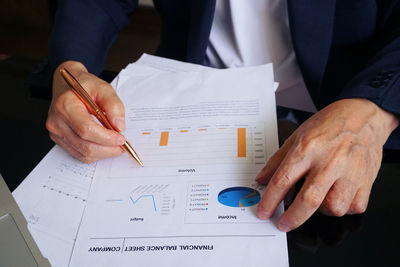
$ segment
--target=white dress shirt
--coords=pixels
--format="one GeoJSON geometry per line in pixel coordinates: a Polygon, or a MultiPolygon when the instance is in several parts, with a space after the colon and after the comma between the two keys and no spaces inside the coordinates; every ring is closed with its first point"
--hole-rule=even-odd
{"type": "Polygon", "coordinates": [[[288,19],[287,4],[285,0],[217,0],[215,13],[208,46],[206,53],[206,59],[212,67],[221,68],[230,68],[246,66],[254,66],[269,63],[273,63],[275,80],[280,83],[276,95],[277,105],[313,112],[317,111],[307,90],[297,63],[292,43],[288,19]]]}

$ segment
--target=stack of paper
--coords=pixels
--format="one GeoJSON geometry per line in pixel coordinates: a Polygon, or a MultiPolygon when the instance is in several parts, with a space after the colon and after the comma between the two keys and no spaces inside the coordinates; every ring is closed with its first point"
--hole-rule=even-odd
{"type": "Polygon", "coordinates": [[[145,168],[140,168],[126,153],[119,157],[98,162],[97,167],[84,165],[71,158],[58,148],[51,151],[14,194],[29,222],[29,226],[43,253],[56,266],[156,266],[182,266],[183,261],[191,266],[215,266],[222,262],[231,266],[288,266],[286,235],[276,228],[274,221],[283,211],[282,204],[271,221],[260,221],[254,213],[265,187],[254,183],[255,176],[278,147],[272,65],[238,69],[220,70],[144,55],[138,62],[131,64],[121,72],[112,84],[125,105],[127,128],[124,134],[144,162],[145,168]],[[58,253],[52,248],[55,241],[64,243],[64,253],[58,253]],[[78,233],[71,258],[68,262],[74,238],[78,233]],[[95,172],[89,196],[87,196],[94,168],[95,172]],[[62,165],[58,169],[53,165],[55,161],[62,165]],[[58,218],[54,218],[54,212],[59,212],[58,218]],[[82,212],[86,202],[86,207],[82,218],[82,212]]]}

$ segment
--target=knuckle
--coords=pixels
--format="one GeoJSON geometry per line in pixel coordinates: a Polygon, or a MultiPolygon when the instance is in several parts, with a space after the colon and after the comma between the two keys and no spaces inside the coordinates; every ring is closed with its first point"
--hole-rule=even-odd
{"type": "Polygon", "coordinates": [[[61,96],[57,98],[54,102],[52,106],[55,113],[56,114],[60,115],[64,113],[65,111],[65,107],[64,98],[65,100],[64,96],[61,96]]]}
{"type": "Polygon", "coordinates": [[[87,140],[89,138],[92,131],[92,127],[86,124],[82,124],[78,126],[76,130],[76,134],[83,139],[87,140]]]}
{"type": "Polygon", "coordinates": [[[315,190],[310,190],[302,195],[302,202],[309,207],[313,209],[317,209],[321,204],[323,199],[323,195],[319,192],[315,190]]]}
{"type": "Polygon", "coordinates": [[[319,146],[319,142],[318,139],[312,136],[305,134],[303,135],[301,135],[298,140],[298,147],[299,147],[301,151],[311,151],[318,147],[319,146]]]}
{"type": "Polygon", "coordinates": [[[333,216],[340,217],[344,216],[346,214],[346,210],[344,209],[344,205],[342,204],[337,203],[339,202],[333,202],[333,201],[328,203],[328,209],[329,213],[333,215],[333,216]]]}
{"type": "Polygon", "coordinates": [[[275,178],[271,180],[272,186],[278,189],[278,190],[282,190],[287,188],[289,187],[291,182],[289,176],[286,174],[285,174],[278,177],[273,177],[275,178]]]}
{"type": "Polygon", "coordinates": [[[290,137],[286,139],[285,139],[282,145],[282,147],[287,146],[289,146],[291,142],[291,138],[290,137]]]}
{"type": "Polygon", "coordinates": [[[56,126],[52,119],[48,118],[46,121],[45,126],[47,130],[51,133],[55,133],[56,131],[56,126]]]}

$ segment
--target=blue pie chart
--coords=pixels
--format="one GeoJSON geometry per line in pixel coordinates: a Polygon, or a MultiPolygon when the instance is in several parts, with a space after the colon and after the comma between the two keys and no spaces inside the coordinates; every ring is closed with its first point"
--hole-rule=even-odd
{"type": "Polygon", "coordinates": [[[223,205],[231,207],[247,207],[255,205],[260,201],[261,197],[259,192],[255,189],[247,187],[232,187],[222,190],[218,195],[218,201],[223,205]]]}

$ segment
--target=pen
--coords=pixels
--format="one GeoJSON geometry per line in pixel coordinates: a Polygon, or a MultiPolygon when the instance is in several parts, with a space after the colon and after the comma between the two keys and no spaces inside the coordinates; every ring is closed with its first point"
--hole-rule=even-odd
{"type": "MultiPolygon", "coordinates": [[[[119,132],[111,125],[104,113],[99,107],[92,99],[90,96],[84,89],[81,85],[67,69],[61,67],[60,72],[62,76],[66,82],[70,87],[75,94],[85,105],[89,110],[102,124],[105,128],[119,132]]],[[[143,167],[143,164],[139,157],[130,144],[127,140],[121,146],[129,155],[143,167]]]]}

